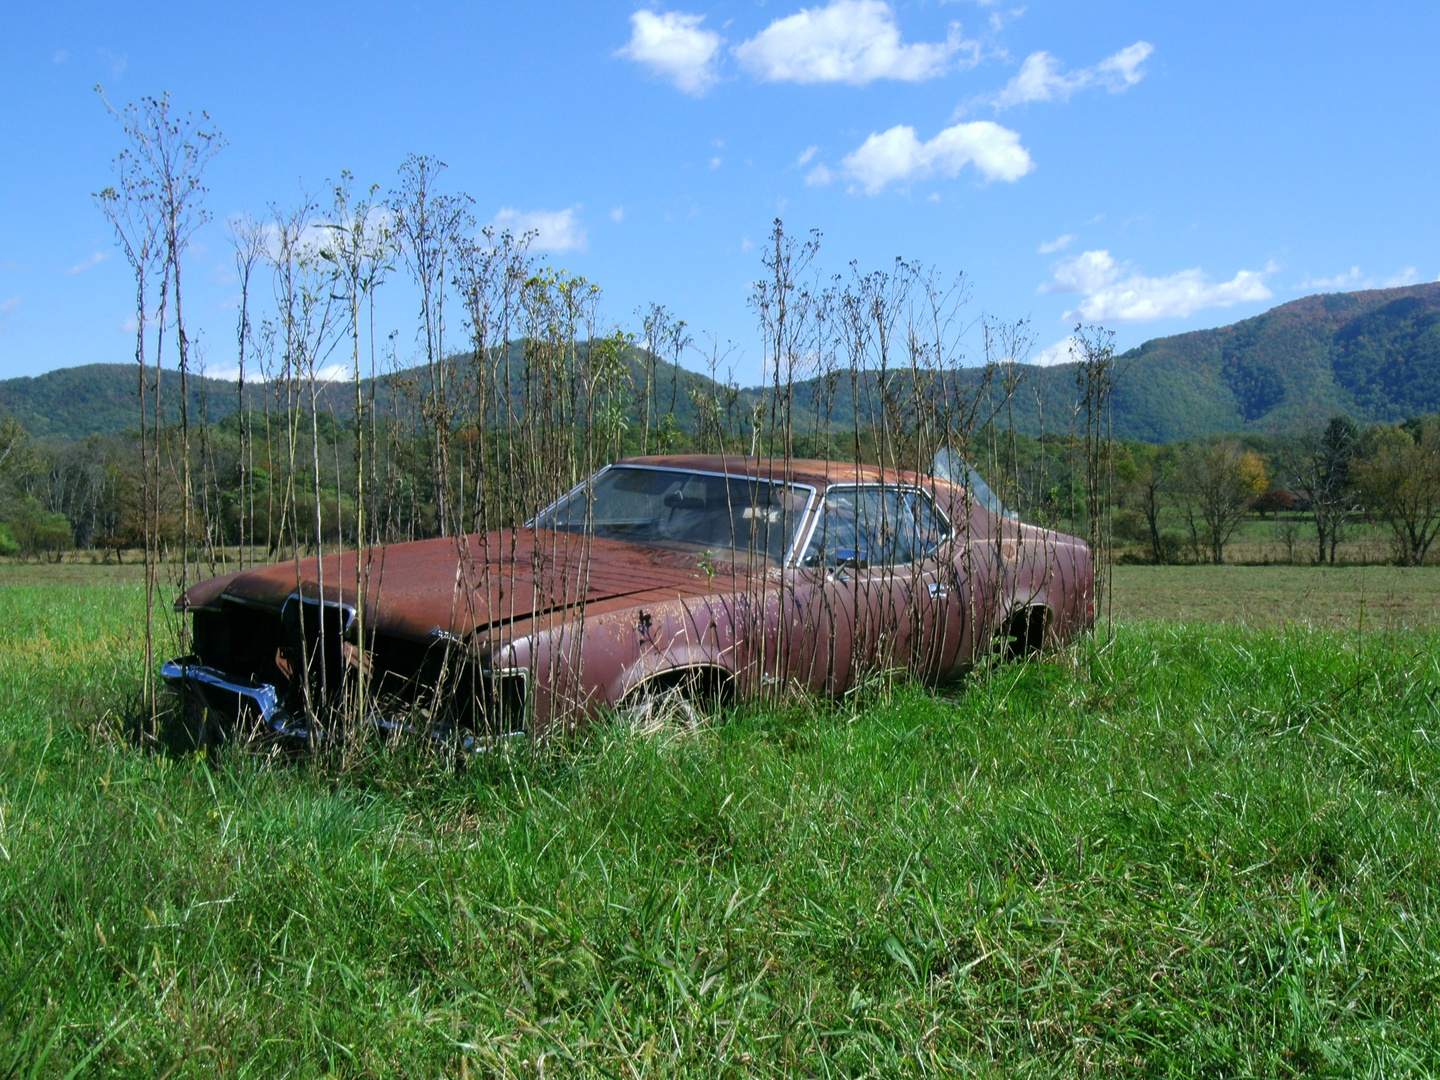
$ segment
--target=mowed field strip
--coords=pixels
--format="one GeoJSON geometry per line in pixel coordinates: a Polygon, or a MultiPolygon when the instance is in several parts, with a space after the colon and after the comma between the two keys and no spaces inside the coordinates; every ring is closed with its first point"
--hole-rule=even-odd
{"type": "Polygon", "coordinates": [[[379,749],[348,764],[146,754],[123,736],[142,635],[138,568],[0,566],[0,1075],[562,1076],[1311,1075],[1425,1075],[1440,1072],[1440,795],[1440,633],[1432,627],[1439,573],[1378,568],[1119,568],[1115,634],[1030,663],[991,666],[940,695],[902,686],[893,696],[737,710],[697,734],[640,737],[612,726],[576,740],[476,758],[458,770],[429,753],[379,749]]]}
{"type": "Polygon", "coordinates": [[[1356,630],[1381,628],[1396,629],[1440,626],[1440,567],[1352,566],[1271,566],[1122,566],[1114,569],[1113,617],[1119,621],[1152,620],[1243,623],[1255,627],[1275,627],[1293,623],[1356,630]]]}

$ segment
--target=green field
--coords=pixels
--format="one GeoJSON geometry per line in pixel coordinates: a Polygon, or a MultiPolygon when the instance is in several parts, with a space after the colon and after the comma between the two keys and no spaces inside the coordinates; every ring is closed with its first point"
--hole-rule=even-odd
{"type": "Polygon", "coordinates": [[[123,738],[120,721],[134,697],[140,591],[128,568],[0,567],[0,1076],[274,1076],[1077,1075],[1432,1075],[1440,1071],[1440,879],[1436,783],[1440,776],[1440,571],[1120,568],[1113,635],[1030,664],[990,667],[943,698],[904,688],[891,699],[737,712],[696,735],[643,737],[608,728],[579,741],[480,758],[457,772],[428,757],[391,752],[340,766],[148,755],[123,738]]]}
{"type": "Polygon", "coordinates": [[[1250,627],[1325,626],[1362,633],[1377,629],[1400,630],[1440,626],[1440,569],[1384,566],[1329,567],[1299,566],[1125,566],[1115,568],[1112,615],[1120,624],[1141,621],[1223,622],[1240,623],[1250,627]]]}

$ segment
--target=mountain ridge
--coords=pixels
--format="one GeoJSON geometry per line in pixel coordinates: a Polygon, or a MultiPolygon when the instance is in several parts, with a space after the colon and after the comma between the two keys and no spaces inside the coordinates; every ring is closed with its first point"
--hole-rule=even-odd
{"type": "MultiPolygon", "coordinates": [[[[1117,357],[1117,380],[1113,397],[1114,433],[1120,437],[1152,442],[1246,432],[1278,433],[1316,424],[1342,412],[1360,422],[1395,421],[1440,410],[1440,286],[1440,282],[1394,288],[1313,295],[1284,303],[1256,316],[1224,326],[1151,339],[1117,357]]],[[[12,416],[36,437],[69,440],[122,433],[138,426],[134,364],[92,364],[0,381],[0,417],[12,416]]],[[[1024,379],[1015,399],[1015,427],[1030,435],[1065,429],[1053,419],[1072,415],[1075,396],[1075,364],[1048,366],[1020,365],[1024,379]]],[[[868,402],[848,400],[814,379],[795,385],[796,408],[832,427],[849,426],[857,409],[868,413],[868,402]]],[[[192,415],[219,421],[236,411],[235,382],[191,376],[192,415]]],[[[660,377],[676,385],[676,419],[687,429],[695,422],[689,390],[714,391],[708,376],[661,362],[660,377]]],[[[341,418],[351,414],[354,389],[346,382],[322,387],[321,406],[341,418]]],[[[979,384],[981,369],[960,369],[941,380],[945,387],[961,394],[979,384]]],[[[404,380],[424,379],[423,367],[380,377],[378,396],[395,395],[404,380]]],[[[178,373],[166,370],[162,386],[169,402],[178,401],[178,373]]],[[[740,390],[740,400],[748,409],[768,393],[762,386],[740,390]]],[[[862,391],[873,392],[875,373],[864,373],[862,391]]],[[[630,359],[632,377],[641,370],[638,355],[630,359]]]]}

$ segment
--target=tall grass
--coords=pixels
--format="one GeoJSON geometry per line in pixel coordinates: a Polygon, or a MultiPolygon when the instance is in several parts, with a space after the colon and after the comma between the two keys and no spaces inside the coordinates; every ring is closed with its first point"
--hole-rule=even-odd
{"type": "Polygon", "coordinates": [[[473,759],[460,771],[406,752],[376,755],[342,776],[317,764],[144,755],[116,733],[113,703],[136,691],[140,587],[49,585],[0,589],[0,1051],[6,1075],[823,1075],[1053,1074],[1424,1075],[1440,1069],[1436,815],[1440,635],[1141,623],[1038,663],[1002,667],[944,697],[905,688],[891,698],[744,709],[689,737],[642,738],[604,727],[587,738],[473,759]]]}

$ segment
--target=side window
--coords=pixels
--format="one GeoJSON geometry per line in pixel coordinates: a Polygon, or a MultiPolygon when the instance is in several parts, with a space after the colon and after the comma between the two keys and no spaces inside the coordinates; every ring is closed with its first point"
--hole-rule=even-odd
{"type": "Polygon", "coordinates": [[[918,489],[906,489],[903,493],[903,508],[908,526],[912,531],[912,558],[918,560],[926,559],[949,537],[949,527],[936,508],[929,494],[918,489]]]}
{"type": "Polygon", "coordinates": [[[857,508],[857,488],[830,487],[825,494],[820,517],[802,560],[802,565],[816,567],[830,567],[866,561],[862,549],[857,508]]]}
{"type": "Polygon", "coordinates": [[[888,486],[832,487],[826,493],[822,514],[802,561],[805,566],[852,566],[865,567],[907,564],[927,558],[948,535],[948,528],[927,494],[911,487],[888,486]]]}

